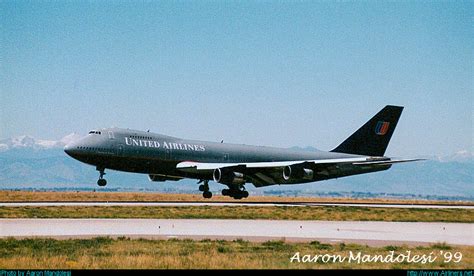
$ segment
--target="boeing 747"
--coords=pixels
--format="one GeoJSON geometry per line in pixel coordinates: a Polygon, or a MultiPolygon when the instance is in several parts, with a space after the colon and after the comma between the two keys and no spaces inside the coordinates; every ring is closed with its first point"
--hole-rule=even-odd
{"type": "Polygon", "coordinates": [[[208,183],[212,180],[228,187],[222,190],[222,195],[240,199],[248,197],[249,193],[245,190],[245,183],[251,183],[257,187],[279,184],[298,184],[387,170],[395,163],[415,161],[420,159],[394,160],[384,155],[387,147],[400,117],[403,107],[388,105],[333,150],[326,152],[302,151],[280,148],[199,141],[184,139],[148,132],[116,128],[107,128],[90,131],[87,136],[67,145],[63,150],[70,156],[82,162],[95,166],[99,174],[98,186],[105,186],[107,182],[104,177],[106,169],[147,174],[151,181],[175,181],[187,178],[199,180],[199,190],[203,192],[203,198],[212,198],[208,183]]]}

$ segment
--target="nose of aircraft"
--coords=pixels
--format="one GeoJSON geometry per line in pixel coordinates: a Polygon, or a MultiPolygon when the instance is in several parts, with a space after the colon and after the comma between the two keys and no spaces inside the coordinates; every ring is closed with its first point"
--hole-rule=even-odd
{"type": "Polygon", "coordinates": [[[73,152],[73,148],[76,147],[72,144],[74,144],[74,142],[70,142],[72,143],[67,143],[69,144],[65,145],[64,150],[64,152],[70,156],[72,156],[73,152]]]}
{"type": "Polygon", "coordinates": [[[66,146],[65,144],[64,151],[65,153],[69,154],[71,149],[68,143],[66,146]]]}

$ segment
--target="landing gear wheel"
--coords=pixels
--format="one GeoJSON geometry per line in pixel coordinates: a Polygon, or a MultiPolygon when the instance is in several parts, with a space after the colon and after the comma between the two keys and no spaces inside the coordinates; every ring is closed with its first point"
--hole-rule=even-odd
{"type": "Polygon", "coordinates": [[[238,200],[242,199],[242,195],[239,193],[237,193],[232,196],[233,198],[238,200]]]}
{"type": "Polygon", "coordinates": [[[105,186],[106,186],[107,182],[106,179],[102,179],[104,178],[100,179],[97,181],[97,184],[102,187],[105,186]]]}
{"type": "Polygon", "coordinates": [[[244,187],[232,187],[229,189],[223,189],[222,191],[222,195],[225,196],[229,196],[235,199],[239,199],[246,198],[250,195],[249,194],[245,189],[244,187]]]}
{"type": "Polygon", "coordinates": [[[212,197],[212,193],[209,190],[209,184],[208,186],[209,180],[202,180],[197,183],[205,182],[199,186],[199,191],[202,191],[203,193],[203,197],[207,199],[212,197]]]}
{"type": "Polygon", "coordinates": [[[222,191],[222,195],[225,196],[230,196],[231,192],[229,189],[223,189],[222,191]]]}
{"type": "Polygon", "coordinates": [[[103,177],[106,173],[105,172],[104,173],[105,169],[106,168],[97,166],[96,168],[97,172],[98,170],[100,174],[99,176],[99,180],[97,182],[98,185],[102,187],[105,186],[106,186],[107,182],[103,177]]]}

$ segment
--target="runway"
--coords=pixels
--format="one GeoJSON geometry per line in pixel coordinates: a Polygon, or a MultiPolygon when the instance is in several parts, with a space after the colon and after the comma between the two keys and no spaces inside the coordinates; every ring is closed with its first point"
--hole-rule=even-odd
{"type": "Polygon", "coordinates": [[[350,203],[326,203],[304,202],[286,203],[264,202],[0,202],[0,207],[39,207],[62,206],[105,206],[139,206],[162,207],[173,207],[196,206],[247,206],[266,207],[271,206],[294,207],[308,206],[339,207],[352,207],[375,208],[392,208],[415,209],[474,209],[474,205],[444,205],[422,204],[388,204],[350,203]]]}
{"type": "Polygon", "coordinates": [[[177,238],[234,240],[239,239],[257,241],[275,240],[296,241],[311,241],[315,240],[332,243],[354,243],[380,246],[405,244],[418,245],[444,242],[448,244],[459,245],[474,245],[474,223],[441,223],[401,222],[347,221],[296,221],[274,220],[230,220],[202,219],[0,219],[0,237],[22,237],[87,238],[99,236],[164,239],[177,238]]]}

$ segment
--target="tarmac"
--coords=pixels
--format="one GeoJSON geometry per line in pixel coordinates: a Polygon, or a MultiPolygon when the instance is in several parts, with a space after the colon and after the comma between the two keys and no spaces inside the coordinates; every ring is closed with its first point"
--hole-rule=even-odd
{"type": "Polygon", "coordinates": [[[0,219],[0,238],[15,237],[19,238],[48,237],[60,239],[75,238],[89,238],[102,236],[159,239],[186,238],[198,240],[207,239],[235,240],[239,239],[252,241],[283,240],[292,242],[315,241],[334,243],[354,243],[374,246],[395,245],[419,245],[439,243],[445,243],[455,245],[474,245],[474,223],[414,222],[347,221],[310,221],[276,220],[188,219],[0,219]]]}

